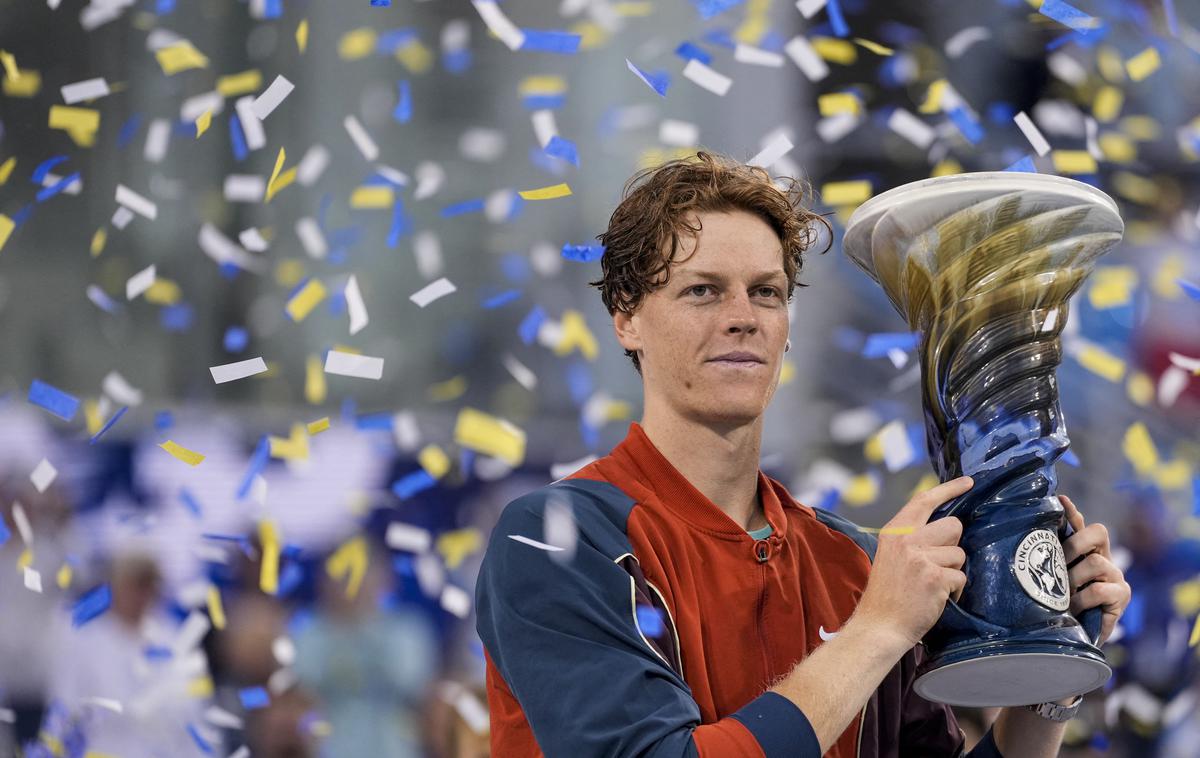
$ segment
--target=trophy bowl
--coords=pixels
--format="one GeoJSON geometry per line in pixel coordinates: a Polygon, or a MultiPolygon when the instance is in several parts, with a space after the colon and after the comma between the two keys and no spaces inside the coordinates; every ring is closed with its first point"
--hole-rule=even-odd
{"type": "Polygon", "coordinates": [[[894,306],[919,336],[922,400],[929,457],[942,482],[966,474],[976,482],[970,493],[940,506],[930,520],[953,515],[962,520],[967,584],[959,600],[949,600],[941,618],[924,639],[929,655],[913,686],[928,700],[970,707],[1014,706],[1048,702],[1092,691],[1106,682],[1112,671],[1096,644],[1102,612],[1096,607],[1076,618],[1069,613],[1070,585],[1061,542],[1072,534],[1056,494],[1055,462],[1069,446],[1055,372],[1062,358],[1061,337],[1070,299],[1093,268],[1095,259],[1121,240],[1124,226],[1113,199],[1085,183],[1061,177],[1017,172],[979,172],[922,180],[882,193],[857,208],[848,221],[843,244],[848,257],[881,285],[894,306]]]}

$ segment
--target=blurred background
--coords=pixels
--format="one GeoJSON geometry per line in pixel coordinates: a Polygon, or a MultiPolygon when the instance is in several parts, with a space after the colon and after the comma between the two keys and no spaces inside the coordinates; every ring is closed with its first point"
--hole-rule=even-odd
{"type": "MultiPolygon", "coordinates": [[[[1064,756],[1200,756],[1196,676],[1200,605],[1200,255],[1200,4],[1191,0],[929,0],[913,4],[868,0],[477,0],[0,0],[0,751],[31,756],[480,756],[488,754],[482,651],[473,622],[474,578],[490,528],[506,503],[607,453],[640,417],[641,381],[618,345],[597,291],[599,235],[634,170],[706,147],[812,183],[811,205],[833,222],[833,250],[808,258],[792,307],[792,349],[766,424],[762,468],[807,504],[835,510],[863,526],[880,527],[914,490],[930,486],[913,338],[880,289],[841,254],[843,223],[862,200],[911,180],[969,171],[1012,170],[1065,175],[1098,186],[1119,201],[1127,233],[1073,300],[1058,377],[1073,448],[1059,464],[1060,490],[1109,528],[1134,598],[1106,652],[1117,673],[1070,724],[1064,756]]],[[[962,711],[963,724],[975,740],[990,714],[962,711]]]]}

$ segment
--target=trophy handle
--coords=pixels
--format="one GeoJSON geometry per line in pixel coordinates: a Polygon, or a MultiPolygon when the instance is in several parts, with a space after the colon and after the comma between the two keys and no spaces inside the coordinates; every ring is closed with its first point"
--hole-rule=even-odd
{"type": "MultiPolygon", "coordinates": [[[[1098,646],[1102,627],[1103,615],[1103,606],[1096,606],[1085,611],[1076,617],[1080,623],[1092,644],[1098,646]]],[[[1059,535],[1060,542],[1064,542],[1076,532],[1071,524],[1064,517],[1064,526],[1059,535]]]]}

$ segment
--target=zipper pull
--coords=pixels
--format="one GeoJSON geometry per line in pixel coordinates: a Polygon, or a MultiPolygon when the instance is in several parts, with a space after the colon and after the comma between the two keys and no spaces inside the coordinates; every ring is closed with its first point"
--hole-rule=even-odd
{"type": "Polygon", "coordinates": [[[768,540],[764,539],[755,541],[754,546],[754,550],[756,558],[759,563],[766,563],[770,556],[770,546],[768,540]]]}

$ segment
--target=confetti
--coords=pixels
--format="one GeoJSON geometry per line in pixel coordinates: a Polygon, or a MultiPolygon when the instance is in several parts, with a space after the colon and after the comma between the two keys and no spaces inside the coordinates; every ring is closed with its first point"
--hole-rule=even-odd
{"type": "Polygon", "coordinates": [[[983,25],[965,28],[954,34],[946,42],[943,48],[948,58],[956,59],[961,57],[976,43],[990,39],[992,35],[991,30],[983,25]]]}
{"type": "Polygon", "coordinates": [[[852,205],[860,204],[870,198],[872,191],[871,182],[867,180],[859,180],[857,181],[831,182],[824,185],[821,190],[821,198],[824,203],[831,206],[852,205]]]}
{"type": "Polygon", "coordinates": [[[1051,153],[1055,170],[1063,174],[1073,175],[1092,174],[1098,170],[1095,158],[1086,151],[1072,150],[1056,150],[1051,153]]]}
{"type": "Polygon", "coordinates": [[[282,102],[294,90],[294,86],[285,76],[277,75],[270,86],[252,102],[252,112],[259,121],[265,120],[282,102]]]}
{"type": "Polygon", "coordinates": [[[859,115],[862,111],[862,104],[856,94],[848,92],[823,94],[818,97],[818,110],[822,116],[831,116],[843,114],[859,115]]]}
{"type": "Polygon", "coordinates": [[[1143,423],[1137,421],[1127,429],[1123,438],[1122,447],[1123,452],[1138,474],[1144,476],[1152,473],[1159,464],[1159,456],[1147,429],[1143,423]]]}
{"type": "Polygon", "coordinates": [[[458,290],[453,283],[448,279],[443,277],[433,282],[410,296],[410,300],[419,307],[423,308],[437,300],[458,290]]]}
{"type": "Polygon", "coordinates": [[[164,73],[169,76],[184,71],[199,68],[206,68],[209,63],[208,59],[189,42],[185,40],[157,50],[155,55],[164,73]]]}
{"type": "Polygon", "coordinates": [[[105,422],[103,426],[90,438],[89,443],[93,445],[118,422],[125,414],[128,410],[128,406],[123,406],[105,422]]]}
{"type": "Polygon", "coordinates": [[[407,524],[394,522],[388,525],[385,537],[386,544],[392,549],[415,553],[423,553],[429,551],[432,545],[432,539],[428,530],[407,524]]]}
{"type": "Polygon", "coordinates": [[[107,611],[111,604],[111,590],[108,584],[102,584],[80,597],[73,606],[72,613],[72,625],[76,628],[80,627],[107,611]]]}
{"type": "Polygon", "coordinates": [[[781,67],[784,61],[783,55],[744,44],[738,43],[735,49],[734,57],[736,61],[753,65],[772,67],[781,67]]]}
{"type": "Polygon", "coordinates": [[[555,199],[572,195],[570,187],[565,183],[559,184],[533,190],[529,190],[518,192],[521,198],[527,200],[542,200],[555,199]]]}
{"type": "Polygon", "coordinates": [[[1024,111],[1019,111],[1013,120],[1039,156],[1043,156],[1050,152],[1050,145],[1034,123],[1024,111]]]}
{"type": "Polygon", "coordinates": [[[259,523],[259,540],[261,544],[262,553],[259,582],[260,590],[269,595],[274,595],[278,592],[279,584],[279,571],[280,549],[278,528],[272,521],[264,520],[259,523]]]}
{"type": "Polygon", "coordinates": [[[934,129],[922,121],[910,112],[902,108],[897,108],[890,115],[887,122],[888,128],[921,149],[928,149],[937,136],[934,129]]]}
{"type": "Polygon", "coordinates": [[[156,266],[153,264],[130,277],[126,283],[126,299],[131,301],[147,291],[154,284],[156,277],[156,266]]]}
{"type": "Polygon", "coordinates": [[[244,96],[235,101],[235,107],[237,123],[240,128],[239,132],[244,140],[246,148],[251,151],[259,149],[266,145],[266,136],[262,123],[255,115],[253,109],[254,97],[244,96]]]}
{"type": "Polygon", "coordinates": [[[324,417],[306,425],[306,432],[311,436],[326,430],[330,428],[330,422],[328,417],[324,417]]]}
{"type": "Polygon", "coordinates": [[[99,98],[110,94],[110,90],[104,78],[94,78],[62,86],[61,92],[64,101],[68,106],[76,103],[99,98]]]}
{"type": "Polygon", "coordinates": [[[296,290],[285,306],[285,310],[290,319],[295,322],[303,321],[316,306],[326,298],[327,291],[323,284],[317,279],[311,278],[296,290]]]}
{"type": "Polygon", "coordinates": [[[454,432],[454,440],[459,445],[499,459],[515,467],[524,459],[525,449],[525,433],[509,422],[468,407],[461,410],[458,415],[454,432]]]}
{"type": "Polygon", "coordinates": [[[211,125],[212,119],[212,110],[207,110],[195,121],[196,135],[197,139],[207,131],[211,125]]]}
{"type": "Polygon", "coordinates": [[[57,476],[57,470],[47,459],[42,458],[30,475],[30,479],[36,489],[40,493],[44,493],[53,482],[57,476]]]}
{"type": "Polygon", "coordinates": [[[683,71],[683,76],[703,88],[720,96],[724,96],[728,91],[732,83],[731,79],[719,73],[697,60],[693,59],[688,62],[683,71]]]}
{"type": "Polygon", "coordinates": [[[207,606],[213,627],[219,630],[225,629],[227,623],[219,590],[216,586],[210,586],[207,593],[207,606]]]}
{"type": "Polygon", "coordinates": [[[0,250],[3,249],[12,232],[15,227],[15,222],[6,215],[0,213],[0,250]]]}
{"type": "Polygon", "coordinates": [[[235,74],[219,77],[216,83],[216,91],[222,98],[237,97],[251,93],[259,89],[262,83],[262,74],[257,68],[235,74]]]}
{"type": "Polygon", "coordinates": [[[27,398],[29,402],[40,407],[65,421],[72,421],[77,412],[80,403],[79,399],[35,378],[31,384],[27,398]]]}
{"type": "Polygon", "coordinates": [[[830,72],[829,67],[808,40],[802,36],[795,36],[784,47],[784,51],[810,82],[816,83],[826,78],[830,72]]]}
{"type": "Polygon", "coordinates": [[[664,72],[645,72],[630,61],[626,59],[627,68],[632,72],[648,86],[659,95],[665,97],[670,83],[670,77],[664,72]]]}
{"type": "Polygon", "coordinates": [[[794,145],[785,134],[777,134],[762,150],[747,162],[748,165],[768,168],[777,162],[793,149],[794,145]]]}
{"type": "Polygon", "coordinates": [[[241,704],[247,710],[252,710],[267,707],[271,701],[268,692],[262,687],[250,687],[241,689],[238,693],[241,704]]]}
{"type": "Polygon", "coordinates": [[[349,332],[352,337],[368,325],[369,319],[356,276],[351,274],[343,291],[345,297],[350,320],[349,332]]]}
{"type": "Polygon", "coordinates": [[[384,358],[352,354],[333,350],[329,350],[324,366],[324,373],[367,379],[378,380],[382,377],[384,358]]]}
{"type": "Polygon", "coordinates": [[[123,185],[117,184],[115,199],[117,203],[131,210],[148,219],[153,220],[157,218],[157,205],[146,198],[123,185]]]}
{"type": "Polygon", "coordinates": [[[170,440],[168,440],[158,446],[174,457],[190,466],[194,467],[200,464],[204,460],[206,456],[185,448],[170,440]]]}
{"type": "Polygon", "coordinates": [[[367,161],[374,161],[378,158],[379,150],[377,145],[359,122],[353,115],[349,115],[343,120],[343,125],[350,136],[356,147],[367,161]]]}
{"type": "Polygon", "coordinates": [[[472,4],[480,15],[490,32],[498,38],[511,50],[515,51],[523,47],[524,41],[524,32],[513,24],[503,12],[494,0],[472,0],[472,4]]]}
{"type": "Polygon", "coordinates": [[[314,259],[322,259],[327,255],[328,247],[325,237],[315,219],[308,217],[303,217],[296,222],[295,230],[307,254],[314,259]]]}
{"type": "Polygon", "coordinates": [[[358,536],[349,540],[339,547],[327,560],[325,564],[326,571],[334,580],[342,581],[349,577],[346,588],[346,595],[350,598],[356,597],[366,572],[368,561],[367,544],[364,537],[358,536]]]}
{"type": "Polygon", "coordinates": [[[1069,4],[1063,0],[1044,0],[1038,10],[1043,15],[1071,28],[1081,35],[1085,37],[1100,26],[1100,21],[1069,4]]]}
{"type": "Polygon", "coordinates": [[[262,356],[247,360],[210,367],[209,369],[215,383],[220,384],[267,372],[268,368],[262,356]]]}

